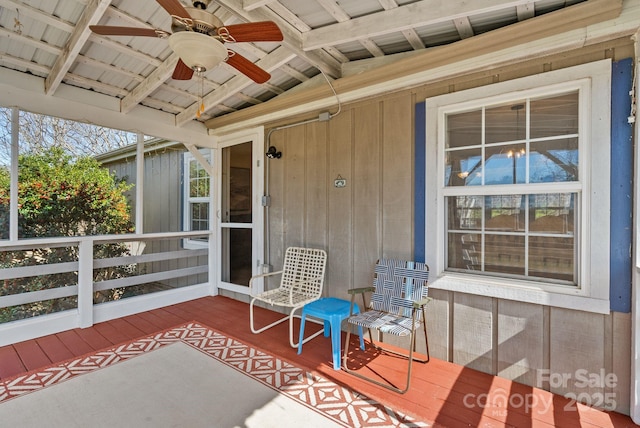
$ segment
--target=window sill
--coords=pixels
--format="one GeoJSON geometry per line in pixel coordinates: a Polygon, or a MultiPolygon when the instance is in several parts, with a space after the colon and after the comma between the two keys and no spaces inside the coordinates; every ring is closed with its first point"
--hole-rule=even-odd
{"type": "Polygon", "coordinates": [[[584,295],[584,291],[579,289],[572,289],[548,284],[548,283],[524,281],[496,278],[485,278],[474,275],[468,275],[456,273],[444,273],[430,283],[430,288],[516,301],[583,311],[604,314],[610,314],[610,303],[608,299],[599,299],[584,295]],[[557,291],[550,290],[557,289],[557,291]]]}

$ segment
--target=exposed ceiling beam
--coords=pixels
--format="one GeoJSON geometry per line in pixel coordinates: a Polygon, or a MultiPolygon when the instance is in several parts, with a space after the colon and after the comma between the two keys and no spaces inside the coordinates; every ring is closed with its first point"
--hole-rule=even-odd
{"type": "Polygon", "coordinates": [[[526,4],[517,6],[517,12],[518,20],[521,21],[526,19],[533,18],[535,15],[535,4],[532,2],[526,4]]]}
{"type": "Polygon", "coordinates": [[[5,37],[10,40],[30,46],[36,49],[40,49],[44,51],[57,56],[61,54],[62,49],[58,47],[48,43],[26,36],[17,33],[0,27],[0,37],[5,37]]]}
{"type": "Polygon", "coordinates": [[[528,3],[531,0],[477,0],[466,2],[443,2],[439,0],[424,0],[388,10],[352,19],[349,21],[317,28],[302,34],[302,46],[305,51],[319,49],[329,46],[359,40],[363,38],[393,33],[402,30],[453,20],[460,17],[484,13],[528,3]]]}
{"type": "MultiPolygon", "coordinates": [[[[345,22],[351,20],[351,18],[345,11],[342,7],[337,4],[335,0],[315,0],[338,22],[345,22]]],[[[384,52],[369,38],[363,38],[358,41],[374,56],[384,56],[384,52]]]]}
{"type": "Polygon", "coordinates": [[[274,2],[276,0],[243,0],[243,4],[242,6],[244,10],[249,11],[253,10],[266,5],[267,4],[274,2]]]}
{"type": "Polygon", "coordinates": [[[171,76],[178,61],[179,57],[174,52],[161,64],[142,82],[138,85],[125,97],[121,101],[121,112],[126,113],[130,111],[138,104],[159,87],[171,76]]]}
{"type": "Polygon", "coordinates": [[[0,0],[0,6],[4,7],[8,10],[18,10],[21,15],[30,17],[37,21],[41,22],[68,33],[72,33],[75,27],[73,24],[62,20],[33,7],[11,0],[0,0]]]}
{"type": "Polygon", "coordinates": [[[55,91],[63,79],[89,37],[91,33],[89,26],[97,23],[104,13],[110,4],[112,0],[91,0],[84,11],[61,54],[57,59],[45,81],[45,95],[51,95],[55,91]]]}
{"type": "MultiPolygon", "coordinates": [[[[417,32],[413,27],[408,29],[402,30],[404,36],[410,44],[414,50],[419,50],[425,48],[425,45],[421,38],[417,32]]],[[[379,2],[384,9],[388,10],[396,8],[399,6],[396,0],[379,0],[379,2]]]]}
{"type": "Polygon", "coordinates": [[[472,37],[474,34],[469,18],[467,16],[454,19],[454,24],[459,34],[461,39],[466,39],[464,38],[472,37]]]}

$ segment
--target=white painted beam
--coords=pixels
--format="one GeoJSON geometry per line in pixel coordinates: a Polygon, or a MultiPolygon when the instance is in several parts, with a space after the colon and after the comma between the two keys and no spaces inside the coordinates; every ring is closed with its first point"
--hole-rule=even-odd
{"type": "Polygon", "coordinates": [[[121,112],[127,113],[164,83],[172,74],[175,67],[178,62],[179,58],[175,53],[173,53],[142,82],[138,85],[126,96],[121,100],[121,112]]]}
{"type": "Polygon", "coordinates": [[[354,41],[367,37],[372,37],[442,22],[451,21],[457,18],[490,12],[510,7],[514,7],[530,2],[530,0],[477,0],[466,2],[443,2],[439,0],[423,0],[418,2],[353,19],[349,21],[321,27],[302,34],[303,44],[303,50],[308,51],[322,48],[328,46],[354,41]]]}
{"type": "Polygon", "coordinates": [[[212,140],[207,134],[207,128],[196,120],[184,124],[180,127],[176,126],[175,115],[139,105],[127,114],[120,113],[120,99],[92,91],[70,86],[62,83],[54,95],[47,96],[44,92],[44,79],[39,77],[0,67],[0,107],[16,107],[36,113],[54,116],[66,119],[90,123],[131,132],[140,132],[146,135],[158,137],[173,141],[192,143],[201,146],[211,146],[212,140]]]}
{"type": "Polygon", "coordinates": [[[89,26],[97,23],[104,13],[110,4],[112,0],[91,0],[85,9],[83,14],[77,23],[62,53],[57,59],[50,73],[45,82],[45,92],[48,96],[55,92],[78,55],[80,51],[88,39],[91,33],[89,26]]]}

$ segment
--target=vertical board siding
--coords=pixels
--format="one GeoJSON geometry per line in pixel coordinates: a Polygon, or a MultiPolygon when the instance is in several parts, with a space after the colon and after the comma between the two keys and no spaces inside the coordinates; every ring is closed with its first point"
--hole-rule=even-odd
{"type": "Polygon", "coordinates": [[[412,249],[413,229],[413,201],[412,146],[412,98],[404,96],[390,99],[383,103],[382,156],[381,178],[382,194],[382,252],[384,258],[413,259],[412,249]]]}
{"type": "Polygon", "coordinates": [[[306,157],[305,130],[304,125],[284,130],[285,143],[282,149],[282,159],[285,159],[284,165],[285,169],[284,173],[283,214],[284,225],[282,230],[285,248],[292,246],[305,246],[305,209],[306,199],[305,195],[306,167],[310,160],[306,157]]]}
{"type": "Polygon", "coordinates": [[[453,326],[454,334],[452,342],[453,350],[453,362],[462,365],[490,374],[493,370],[493,332],[496,327],[493,315],[493,306],[496,302],[493,298],[462,293],[455,293],[454,298],[453,326]]]}
{"type": "Polygon", "coordinates": [[[378,101],[357,106],[354,110],[354,144],[353,148],[355,156],[353,160],[354,168],[351,180],[347,180],[347,186],[353,186],[353,226],[354,240],[353,256],[354,260],[353,267],[355,284],[369,284],[372,277],[372,267],[381,255],[381,219],[382,213],[381,198],[382,168],[381,145],[381,107],[378,101]]]}
{"type": "Polygon", "coordinates": [[[332,296],[344,298],[348,296],[347,290],[355,287],[353,280],[353,231],[352,227],[353,197],[353,169],[352,165],[353,149],[353,141],[351,129],[353,121],[351,111],[344,111],[330,121],[328,139],[328,175],[330,183],[328,191],[328,199],[327,203],[328,215],[327,223],[328,227],[327,236],[328,249],[327,274],[327,293],[332,296]],[[339,175],[346,180],[346,187],[340,188],[334,187],[333,182],[339,175]]]}
{"type": "Polygon", "coordinates": [[[497,332],[497,375],[503,377],[514,380],[527,385],[536,386],[536,370],[544,368],[543,342],[544,338],[543,308],[539,305],[520,302],[502,300],[498,302],[498,314],[495,328],[497,332]]]}
{"type": "Polygon", "coordinates": [[[594,314],[559,308],[551,308],[550,367],[550,371],[565,377],[566,381],[551,382],[550,391],[559,394],[565,394],[571,392],[585,392],[590,395],[594,393],[604,393],[603,389],[589,386],[581,388],[580,374],[576,370],[584,370],[588,373],[599,373],[604,366],[604,323],[604,315],[594,314]]]}
{"type": "Polygon", "coordinates": [[[327,155],[327,122],[322,122],[306,125],[306,141],[308,141],[305,189],[307,205],[305,212],[305,246],[316,248],[327,249],[327,191],[328,186],[327,155]]]}

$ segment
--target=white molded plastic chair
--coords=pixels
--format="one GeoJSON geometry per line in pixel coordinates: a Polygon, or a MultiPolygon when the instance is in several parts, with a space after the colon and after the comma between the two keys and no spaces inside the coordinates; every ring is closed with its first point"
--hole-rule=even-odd
{"type": "Polygon", "coordinates": [[[353,305],[355,294],[362,294],[364,307],[367,307],[363,293],[372,292],[369,309],[363,312],[351,315],[348,319],[348,324],[368,329],[371,345],[379,351],[390,353],[403,357],[407,359],[407,375],[404,387],[399,387],[391,383],[377,380],[348,367],[351,328],[348,329],[343,358],[343,368],[349,373],[399,393],[406,393],[410,387],[412,363],[414,360],[423,363],[429,362],[429,353],[427,331],[425,317],[425,305],[432,299],[428,297],[428,283],[429,267],[424,263],[409,261],[383,259],[378,261],[375,267],[374,287],[369,287],[349,290],[353,305]],[[373,340],[371,330],[375,330],[381,333],[409,337],[408,353],[398,352],[388,347],[382,346],[382,342],[373,340]],[[414,355],[414,349],[416,345],[416,330],[423,329],[426,351],[426,358],[419,358],[414,355]]]}
{"type": "MultiPolygon", "coordinates": [[[[250,325],[252,333],[257,334],[288,320],[289,320],[289,340],[292,347],[297,348],[300,343],[294,342],[293,321],[295,311],[301,308],[306,304],[319,299],[322,295],[327,255],[324,250],[298,247],[289,247],[286,251],[282,270],[253,276],[250,280],[249,285],[252,298],[250,304],[250,325]],[[264,327],[256,328],[254,322],[254,305],[257,300],[273,305],[290,308],[290,314],[264,327]],[[257,293],[255,281],[275,275],[281,275],[281,280],[278,288],[257,293]]],[[[322,328],[320,331],[313,334],[302,340],[302,344],[323,333],[322,328]]]]}

